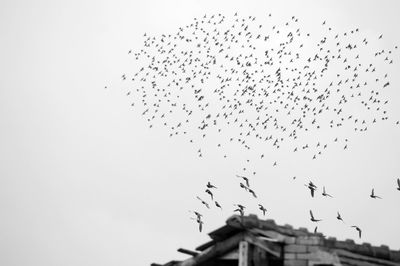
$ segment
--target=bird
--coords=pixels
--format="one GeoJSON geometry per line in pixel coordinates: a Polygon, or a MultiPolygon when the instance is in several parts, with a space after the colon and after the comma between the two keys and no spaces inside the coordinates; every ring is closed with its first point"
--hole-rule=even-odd
{"type": "Polygon", "coordinates": [[[239,209],[244,210],[246,207],[240,204],[234,204],[235,207],[236,205],[239,209]]]}
{"type": "Polygon", "coordinates": [[[326,193],[325,187],[323,185],[323,190],[322,195],[326,197],[332,197],[330,194],[326,193]]]}
{"type": "Polygon", "coordinates": [[[310,189],[311,196],[314,197],[314,193],[317,188],[314,184],[310,181],[308,185],[305,185],[306,187],[310,189]]]}
{"type": "Polygon", "coordinates": [[[244,188],[247,192],[249,189],[247,186],[240,182],[240,184],[239,184],[241,188],[244,188]]]}
{"type": "Polygon", "coordinates": [[[203,215],[196,211],[190,211],[188,212],[192,212],[196,215],[197,219],[201,219],[202,216],[203,215]]]}
{"type": "Polygon", "coordinates": [[[212,202],[213,200],[213,193],[208,189],[206,189],[205,192],[209,194],[211,197],[212,202]]]}
{"type": "Polygon", "coordinates": [[[199,227],[199,232],[202,232],[203,221],[201,220],[198,221],[199,227]]]}
{"type": "Polygon", "coordinates": [[[202,232],[203,220],[202,222],[201,217],[197,217],[196,219],[192,217],[189,219],[196,220],[196,223],[197,221],[199,228],[198,226],[199,232],[202,232]]]}
{"type": "Polygon", "coordinates": [[[336,218],[341,221],[344,222],[339,212],[337,212],[337,217],[336,218]]]}
{"type": "Polygon", "coordinates": [[[218,188],[216,187],[209,182],[208,182],[206,186],[207,186],[207,188],[211,189],[214,188],[218,188]]]}
{"type": "Polygon", "coordinates": [[[318,222],[323,220],[319,219],[315,219],[311,210],[309,211],[311,218],[310,220],[313,222],[318,222]]]}
{"type": "Polygon", "coordinates": [[[268,211],[267,210],[262,204],[258,204],[259,208],[263,213],[264,217],[266,215],[264,214],[268,211]]]}
{"type": "Polygon", "coordinates": [[[202,233],[203,221],[201,219],[197,219],[197,222],[199,226],[198,228],[200,233],[201,231],[202,233]]]}
{"type": "Polygon", "coordinates": [[[325,237],[325,235],[319,232],[318,231],[318,227],[317,225],[314,229],[314,234],[319,234],[323,237],[325,237]]]}
{"type": "Polygon", "coordinates": [[[244,210],[239,208],[234,210],[236,212],[240,212],[238,213],[242,216],[244,216],[244,210]]]}
{"type": "Polygon", "coordinates": [[[222,211],[222,208],[220,204],[216,201],[215,202],[216,207],[220,208],[222,211]]]}
{"type": "Polygon", "coordinates": [[[354,226],[350,226],[354,228],[358,231],[359,235],[359,238],[361,238],[362,230],[357,226],[353,225],[354,226]]]}
{"type": "Polygon", "coordinates": [[[237,177],[242,178],[245,182],[247,187],[250,187],[249,183],[249,179],[247,177],[243,176],[236,175],[237,177]]]}
{"type": "Polygon", "coordinates": [[[201,203],[207,207],[209,209],[210,208],[208,203],[203,200],[199,197],[197,195],[197,198],[200,202],[201,200],[201,203]]]}
{"type": "Polygon", "coordinates": [[[400,192],[400,178],[397,178],[397,190],[399,190],[400,192]]]}
{"type": "Polygon", "coordinates": [[[253,195],[254,198],[258,198],[257,197],[255,193],[252,189],[249,188],[249,192],[253,195]]]}
{"type": "Polygon", "coordinates": [[[374,187],[371,192],[370,197],[376,199],[376,198],[381,199],[383,199],[379,196],[375,195],[374,191],[374,187]]]}

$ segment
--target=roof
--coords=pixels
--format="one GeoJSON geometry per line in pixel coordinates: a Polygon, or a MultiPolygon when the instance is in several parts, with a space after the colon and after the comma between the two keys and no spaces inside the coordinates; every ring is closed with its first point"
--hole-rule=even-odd
{"type": "MultiPolygon", "coordinates": [[[[289,225],[277,225],[274,220],[261,220],[256,215],[242,216],[234,215],[226,220],[226,224],[219,228],[209,233],[211,240],[195,248],[198,252],[193,252],[193,256],[184,262],[172,261],[162,266],[183,265],[198,265],[206,261],[222,255],[237,247],[240,241],[247,241],[252,244],[257,245],[274,256],[278,256],[284,252],[297,252],[295,251],[290,251],[290,247],[305,245],[311,245],[325,252],[334,254],[335,258],[340,261],[340,265],[359,265],[356,263],[362,261],[360,265],[400,265],[400,251],[390,250],[388,246],[383,245],[379,246],[373,246],[369,243],[357,244],[352,240],[348,239],[343,241],[340,241],[332,237],[327,238],[320,233],[309,232],[306,228],[300,228],[296,229],[289,225]]],[[[288,254],[284,253],[282,259],[288,254]]]]}

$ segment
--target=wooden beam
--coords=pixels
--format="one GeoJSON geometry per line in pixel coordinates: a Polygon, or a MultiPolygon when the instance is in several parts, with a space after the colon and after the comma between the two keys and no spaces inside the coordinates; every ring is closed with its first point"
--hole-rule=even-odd
{"type": "Polygon", "coordinates": [[[181,248],[180,247],[177,251],[181,253],[193,256],[196,256],[200,253],[193,251],[189,250],[181,248]]]}
{"type": "Polygon", "coordinates": [[[357,261],[359,263],[353,263],[356,265],[361,265],[362,263],[374,265],[380,264],[378,265],[393,266],[400,266],[400,262],[397,262],[385,260],[381,259],[353,253],[349,251],[338,249],[334,249],[335,252],[338,256],[340,261],[345,261],[347,262],[351,260],[352,262],[356,262],[357,261]]]}
{"type": "Polygon", "coordinates": [[[245,239],[243,239],[250,243],[264,250],[278,258],[282,257],[281,256],[280,252],[275,251],[268,247],[268,245],[263,241],[252,235],[248,234],[246,234],[245,239]]]}
{"type": "Polygon", "coordinates": [[[249,243],[246,241],[241,241],[239,244],[239,257],[238,266],[249,266],[249,243]]]}
{"type": "Polygon", "coordinates": [[[182,262],[181,262],[180,266],[191,266],[198,265],[208,260],[221,256],[234,249],[237,248],[239,243],[244,239],[244,235],[243,233],[239,233],[223,241],[219,242],[218,242],[213,246],[201,253],[196,256],[197,257],[190,258],[182,262]]]}
{"type": "Polygon", "coordinates": [[[261,248],[257,246],[254,246],[253,249],[253,256],[252,254],[253,261],[253,265],[256,266],[268,266],[269,264],[268,258],[267,256],[267,252],[261,248]]]}

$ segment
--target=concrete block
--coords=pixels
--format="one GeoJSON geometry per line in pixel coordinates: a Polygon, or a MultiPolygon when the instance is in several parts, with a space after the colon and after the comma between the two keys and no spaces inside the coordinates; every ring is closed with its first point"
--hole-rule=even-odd
{"type": "Polygon", "coordinates": [[[316,253],[300,253],[296,254],[296,259],[307,260],[317,260],[318,258],[318,254],[316,253]]]}
{"type": "Polygon", "coordinates": [[[290,259],[296,259],[296,253],[285,253],[284,256],[284,258],[289,260],[290,259]]]}
{"type": "Polygon", "coordinates": [[[315,236],[312,236],[308,237],[299,237],[296,239],[296,243],[298,244],[305,245],[317,245],[321,244],[320,238],[315,236]]]}
{"type": "Polygon", "coordinates": [[[307,252],[316,252],[322,249],[321,247],[317,246],[307,246],[307,252]]]}
{"type": "Polygon", "coordinates": [[[285,237],[284,242],[286,244],[295,244],[296,240],[296,238],[294,237],[285,237]]]}
{"type": "Polygon", "coordinates": [[[284,251],[288,253],[306,253],[307,251],[307,246],[303,245],[291,244],[284,246],[284,251]]]}

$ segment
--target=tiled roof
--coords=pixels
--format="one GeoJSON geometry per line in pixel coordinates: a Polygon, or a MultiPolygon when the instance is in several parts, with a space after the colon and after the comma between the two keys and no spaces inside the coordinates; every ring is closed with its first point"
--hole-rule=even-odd
{"type": "Polygon", "coordinates": [[[319,237],[321,241],[320,245],[332,249],[338,249],[345,250],[362,255],[382,259],[400,262],[400,250],[390,250],[388,246],[384,245],[378,246],[373,246],[369,243],[357,244],[352,240],[348,239],[343,241],[338,240],[333,237],[325,238],[323,234],[310,232],[305,228],[300,227],[297,230],[290,225],[277,225],[273,219],[264,220],[258,219],[257,215],[250,215],[241,217],[237,215],[234,215],[228,218],[225,225],[209,233],[209,236],[215,241],[220,241],[241,230],[257,228],[257,229],[274,231],[286,236],[293,237],[298,237],[315,236],[319,237]]]}
{"type": "MultiPolygon", "coordinates": [[[[323,234],[319,233],[310,232],[305,228],[300,228],[296,229],[289,225],[277,225],[273,219],[263,220],[254,215],[242,216],[234,215],[227,219],[225,225],[209,233],[211,240],[196,248],[197,251],[200,251],[199,256],[206,254],[212,247],[212,249],[224,242],[230,241],[238,236],[248,234],[255,235],[264,239],[271,243],[280,244],[278,246],[284,247],[285,258],[285,266],[287,260],[304,260],[312,260],[320,251],[331,254],[339,260],[341,265],[351,265],[355,266],[364,265],[374,265],[391,266],[400,265],[400,250],[390,250],[388,246],[383,245],[379,246],[373,246],[369,243],[357,244],[352,240],[348,239],[343,241],[337,239],[333,237],[326,238],[323,234]]],[[[180,265],[181,263],[177,261],[172,261],[162,266],[180,265]]],[[[189,265],[197,265],[195,262],[189,265]]],[[[275,251],[271,250],[272,254],[275,251]]]]}

